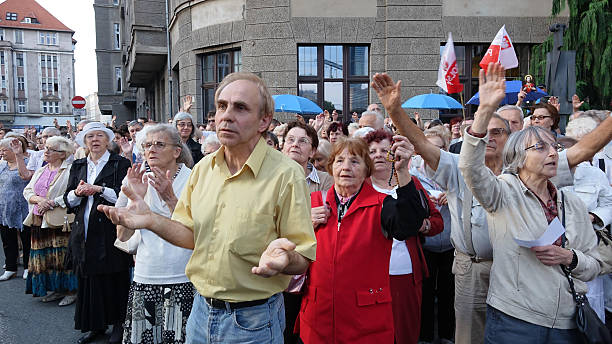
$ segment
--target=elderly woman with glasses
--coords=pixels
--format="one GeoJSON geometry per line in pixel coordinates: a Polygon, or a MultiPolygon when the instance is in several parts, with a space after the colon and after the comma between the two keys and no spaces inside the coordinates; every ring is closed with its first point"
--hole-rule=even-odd
{"type": "Polygon", "coordinates": [[[487,212],[494,261],[491,270],[484,343],[579,343],[579,338],[574,319],[576,307],[565,272],[570,272],[578,293],[586,293],[586,282],[596,277],[600,270],[596,248],[596,239],[585,205],[572,193],[559,191],[550,181],[557,173],[560,146],[550,130],[538,127],[530,127],[511,135],[506,144],[503,153],[505,173],[495,176],[484,164],[488,137],[487,126],[500,101],[505,97],[504,69],[498,64],[490,64],[485,78],[484,70],[480,71],[480,103],[474,122],[465,135],[459,162],[459,167],[469,188],[487,212]],[[539,243],[535,246],[524,243],[538,239],[560,220],[566,232],[551,242],[539,243]]]}
{"type": "Polygon", "coordinates": [[[559,127],[560,116],[557,110],[553,105],[546,103],[540,103],[535,106],[532,110],[531,121],[531,125],[541,127],[555,133],[555,136],[558,136],[556,131],[559,127]]]}
{"type": "Polygon", "coordinates": [[[30,229],[23,225],[23,221],[26,217],[28,213],[28,208],[26,200],[22,196],[23,191],[28,182],[20,177],[18,169],[19,159],[26,160],[22,163],[27,165],[27,158],[22,154],[16,154],[15,152],[25,152],[27,148],[25,137],[8,136],[0,141],[0,175],[0,234],[6,259],[5,271],[0,277],[0,281],[4,281],[15,277],[17,273],[17,264],[19,255],[18,238],[19,236],[23,244],[23,254],[24,272],[23,277],[27,278],[28,272],[30,237],[30,229]]]}
{"type": "Polygon", "coordinates": [[[105,332],[107,325],[115,325],[109,342],[120,342],[130,283],[130,269],[133,264],[132,257],[116,248],[114,244],[116,237],[116,227],[105,215],[97,210],[98,205],[114,205],[120,192],[121,182],[124,178],[130,165],[130,161],[107,150],[115,134],[100,122],[92,122],[85,125],[75,138],[80,147],[87,146],[88,157],[75,160],[71,167],[64,199],[68,207],[68,213],[76,214],[70,237],[67,261],[78,276],[77,300],[75,314],[75,329],[88,333],[79,339],[78,343],[89,343],[105,332]]]}
{"type": "Polygon", "coordinates": [[[26,286],[26,293],[35,296],[43,296],[42,301],[49,302],[61,299],[59,306],[65,306],[73,303],[76,299],[77,279],[73,271],[64,267],[64,259],[68,249],[68,241],[70,233],[64,226],[65,222],[72,223],[75,215],[68,216],[63,196],[66,191],[74,146],[70,140],[59,136],[53,136],[45,140],[45,147],[43,159],[46,164],[35,171],[29,183],[23,191],[23,195],[30,205],[30,211],[23,224],[31,227],[31,244],[29,274],[26,286]]]}
{"type": "MultiPolygon", "coordinates": [[[[117,238],[121,241],[127,241],[136,238],[138,245],[135,261],[134,277],[129,294],[126,319],[124,326],[123,343],[181,343],[185,341],[185,327],[192,307],[194,292],[193,286],[185,274],[185,267],[193,251],[172,245],[151,231],[142,228],[135,237],[135,231],[117,225],[117,238]]],[[[159,124],[146,127],[136,138],[144,153],[146,167],[138,164],[129,169],[123,184],[128,186],[142,198],[153,211],[170,218],[183,189],[187,183],[193,163],[190,151],[182,142],[178,131],[170,124],[159,124]]],[[[129,200],[122,192],[117,202],[118,207],[126,206],[129,200]]]]}
{"type": "Polygon", "coordinates": [[[193,159],[194,163],[198,163],[203,157],[201,150],[201,145],[198,141],[198,137],[202,135],[201,134],[195,125],[195,122],[193,118],[189,113],[185,112],[178,112],[174,117],[173,124],[179,132],[181,139],[182,143],[186,144],[190,151],[193,159]]]}
{"type": "Polygon", "coordinates": [[[367,180],[375,169],[369,154],[368,145],[361,139],[351,138],[336,142],[327,166],[334,179],[334,186],[326,192],[315,192],[311,193],[312,205],[311,216],[317,240],[317,260],[310,265],[308,273],[308,285],[301,304],[298,329],[302,341],[307,344],[316,343],[394,343],[394,332],[391,291],[389,277],[389,264],[392,247],[392,238],[403,240],[416,236],[427,214],[421,197],[408,171],[408,162],[410,157],[402,147],[394,147],[398,177],[397,199],[377,192],[367,180]]]}

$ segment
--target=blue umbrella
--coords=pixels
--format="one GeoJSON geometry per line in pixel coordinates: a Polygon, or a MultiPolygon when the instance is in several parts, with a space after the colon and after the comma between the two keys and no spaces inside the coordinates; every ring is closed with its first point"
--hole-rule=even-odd
{"type": "Polygon", "coordinates": [[[288,94],[283,94],[281,95],[274,95],[273,98],[275,102],[275,112],[288,112],[300,114],[319,114],[324,111],[316,104],[310,100],[306,98],[294,95],[288,94]]]}
{"type": "Polygon", "coordinates": [[[454,99],[446,95],[440,94],[429,93],[429,94],[418,95],[411,98],[404,102],[401,107],[411,109],[433,109],[440,110],[461,109],[464,107],[454,99]]]}
{"type": "MultiPolygon", "coordinates": [[[[522,90],[523,85],[521,80],[514,80],[510,81],[506,81],[506,97],[502,101],[500,105],[512,104],[516,104],[518,100],[518,93],[522,90]]],[[[535,88],[537,89],[526,94],[524,101],[533,101],[548,95],[548,94],[539,88],[535,88]]],[[[479,105],[479,94],[478,92],[466,103],[468,104],[479,105]]]]}

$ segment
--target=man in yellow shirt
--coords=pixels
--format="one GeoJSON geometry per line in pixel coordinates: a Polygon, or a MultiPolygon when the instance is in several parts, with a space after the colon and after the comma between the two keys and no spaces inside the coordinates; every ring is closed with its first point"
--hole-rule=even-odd
{"type": "Polygon", "coordinates": [[[217,110],[215,118],[217,134],[222,146],[217,152],[209,155],[196,165],[174,211],[172,220],[152,213],[135,190],[125,187],[124,192],[133,202],[126,208],[100,207],[113,222],[133,229],[147,228],[177,246],[193,249],[193,254],[186,268],[186,274],[197,289],[191,314],[187,324],[187,343],[207,343],[211,341],[229,343],[283,343],[284,307],[281,292],[288,286],[290,275],[301,274],[315,258],[316,244],[310,217],[310,198],[303,171],[299,165],[267,145],[262,136],[268,127],[274,111],[274,103],[263,81],[252,73],[234,73],[227,76],[219,86],[215,96],[217,110]]]}

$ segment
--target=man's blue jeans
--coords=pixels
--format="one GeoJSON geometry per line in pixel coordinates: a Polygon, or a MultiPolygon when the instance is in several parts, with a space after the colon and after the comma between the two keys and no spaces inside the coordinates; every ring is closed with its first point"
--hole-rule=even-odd
{"type": "Polygon", "coordinates": [[[533,324],[510,316],[488,305],[487,308],[487,313],[484,344],[565,344],[580,343],[577,329],[557,329],[549,328],[533,324]]]}
{"type": "Polygon", "coordinates": [[[284,303],[282,294],[275,294],[264,304],[256,306],[241,308],[232,310],[228,306],[225,310],[209,306],[203,296],[196,292],[191,313],[186,326],[186,344],[238,343],[283,343],[283,333],[285,326],[284,303]]]}

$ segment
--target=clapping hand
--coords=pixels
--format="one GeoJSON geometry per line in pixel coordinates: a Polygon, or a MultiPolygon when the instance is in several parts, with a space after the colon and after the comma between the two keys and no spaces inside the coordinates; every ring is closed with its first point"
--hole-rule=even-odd
{"type": "Polygon", "coordinates": [[[127,180],[128,184],[134,193],[143,199],[147,190],[147,184],[143,180],[143,175],[145,174],[145,170],[141,170],[141,164],[136,164],[128,169],[127,174],[127,180]]]}
{"type": "Polygon", "coordinates": [[[147,173],[145,176],[146,181],[152,186],[156,189],[162,199],[167,203],[172,202],[176,203],[177,199],[174,193],[172,185],[173,181],[173,177],[170,171],[166,171],[165,174],[160,168],[156,167],[151,167],[152,173],[147,173]]]}
{"type": "Polygon", "coordinates": [[[280,238],[272,241],[261,255],[258,266],[252,268],[252,273],[264,277],[271,277],[283,272],[285,268],[291,263],[290,252],[295,250],[296,246],[294,243],[285,238],[280,238]]]}
{"type": "Polygon", "coordinates": [[[95,186],[85,182],[81,180],[78,185],[74,192],[76,196],[81,197],[87,197],[92,196],[97,193],[98,193],[98,186],[95,186]]]}

